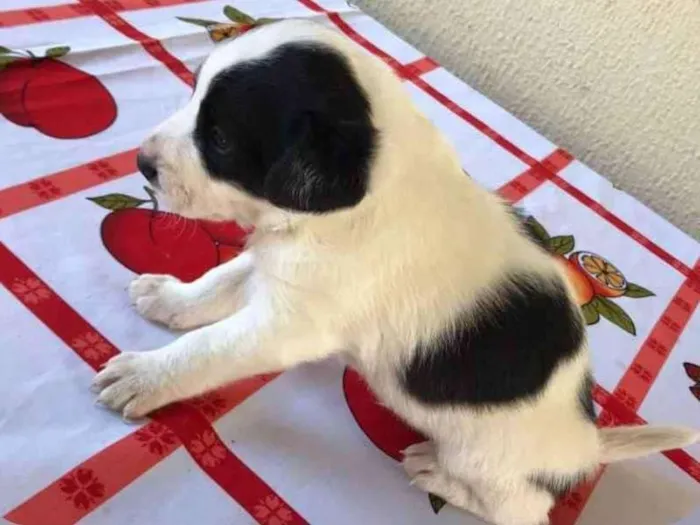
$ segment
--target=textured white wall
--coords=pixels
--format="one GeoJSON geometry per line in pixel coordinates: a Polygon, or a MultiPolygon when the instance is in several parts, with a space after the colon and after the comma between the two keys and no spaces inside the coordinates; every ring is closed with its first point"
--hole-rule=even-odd
{"type": "Polygon", "coordinates": [[[562,145],[614,183],[619,188],[635,196],[693,236],[700,239],[700,0],[353,0],[356,5],[555,142],[562,145]]]}

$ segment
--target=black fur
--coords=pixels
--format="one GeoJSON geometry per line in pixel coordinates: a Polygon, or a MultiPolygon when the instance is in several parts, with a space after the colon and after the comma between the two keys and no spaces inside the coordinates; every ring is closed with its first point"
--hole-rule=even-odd
{"type": "Polygon", "coordinates": [[[320,213],[353,206],[360,202],[367,192],[369,173],[377,136],[371,121],[370,104],[345,59],[333,50],[312,43],[295,43],[282,46],[263,59],[236,65],[218,74],[205,95],[197,119],[195,139],[207,170],[215,177],[228,181],[250,194],[267,200],[279,207],[304,212],[320,213]]]}
{"type": "Polygon", "coordinates": [[[404,388],[414,398],[428,405],[447,405],[464,404],[472,406],[498,405],[531,398],[539,393],[559,363],[574,356],[580,348],[584,335],[582,323],[569,300],[562,283],[546,282],[530,276],[512,276],[499,287],[480,312],[456,319],[454,329],[417,349],[415,356],[401,373],[404,388]]]}
{"type": "Polygon", "coordinates": [[[597,418],[593,401],[592,392],[594,381],[592,376],[589,372],[584,379],[580,387],[579,394],[579,401],[581,410],[591,422],[595,422],[597,418]]]}

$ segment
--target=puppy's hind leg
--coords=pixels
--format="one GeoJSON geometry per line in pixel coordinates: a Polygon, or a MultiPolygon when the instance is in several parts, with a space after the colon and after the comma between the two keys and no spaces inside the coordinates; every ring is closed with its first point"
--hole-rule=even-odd
{"type": "Polygon", "coordinates": [[[427,492],[438,496],[454,506],[467,510],[478,516],[484,517],[485,508],[480,500],[467,485],[457,478],[450,475],[446,469],[442,467],[438,459],[436,446],[431,440],[408,447],[404,452],[403,467],[411,480],[411,484],[427,492]]]}
{"type": "Polygon", "coordinates": [[[510,477],[506,474],[501,477],[482,476],[460,471],[459,463],[451,464],[450,458],[440,454],[435,444],[431,442],[424,442],[412,446],[406,449],[403,465],[413,484],[425,491],[437,495],[456,507],[464,509],[495,525],[546,525],[548,521],[548,513],[554,502],[553,496],[526,478],[510,477]]]}
{"type": "Polygon", "coordinates": [[[253,257],[251,253],[245,252],[234,259],[212,269],[193,282],[185,283],[174,277],[167,275],[144,274],[136,278],[129,287],[129,295],[138,312],[144,317],[175,330],[185,330],[207,325],[221,320],[231,315],[243,307],[245,302],[244,283],[252,271],[253,257]]]}

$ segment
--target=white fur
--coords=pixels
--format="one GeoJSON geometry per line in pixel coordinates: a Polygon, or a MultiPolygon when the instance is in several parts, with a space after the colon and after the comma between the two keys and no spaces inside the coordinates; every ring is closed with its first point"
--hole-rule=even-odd
{"type": "MultiPolygon", "coordinates": [[[[589,362],[585,347],[576,358],[560,366],[537,401],[489,411],[427,407],[407,396],[396,380],[396,368],[410,359],[416,343],[442,331],[458,307],[461,311],[477,293],[485,291],[510,269],[525,270],[552,279],[562,279],[553,261],[523,237],[499,200],[464,176],[457,156],[438,130],[417,110],[391,70],[338,34],[311,23],[289,21],[260,28],[216,49],[204,64],[192,99],[145,142],[142,150],[158,159],[159,181],[173,211],[187,216],[235,220],[256,228],[246,252],[188,285],[171,277],[144,275],[136,279],[129,290],[140,314],[176,329],[196,328],[166,347],[149,353],[127,353],[114,358],[95,379],[100,401],[130,417],[139,417],[165,404],[197,394],[235,380],[342,353],[366,378],[382,401],[432,440],[406,451],[405,469],[417,485],[498,524],[538,525],[545,522],[554,498],[531,483],[531,473],[541,470],[566,475],[594,471],[602,458],[612,458],[621,447],[619,433],[603,439],[581,412],[577,395],[589,362]],[[199,105],[214,74],[235,63],[264,56],[278,45],[299,40],[320,41],[344,53],[370,100],[381,143],[372,167],[370,192],[357,206],[341,211],[314,216],[281,210],[206,175],[191,136],[199,105]]],[[[670,431],[620,453],[627,457],[690,442],[689,435],[670,431]]],[[[624,435],[633,441],[646,431],[638,430],[624,435]]]]}

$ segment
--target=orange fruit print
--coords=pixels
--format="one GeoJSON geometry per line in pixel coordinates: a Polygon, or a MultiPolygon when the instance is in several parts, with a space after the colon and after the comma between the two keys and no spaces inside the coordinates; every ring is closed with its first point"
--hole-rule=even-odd
{"type": "Polygon", "coordinates": [[[239,36],[257,26],[270,23],[277,21],[277,19],[269,18],[260,18],[256,19],[228,5],[223,8],[223,13],[229,21],[225,22],[221,22],[205,19],[186,17],[177,17],[180,21],[201,27],[206,29],[212,41],[217,43],[223,40],[239,36]]]}
{"type": "Polygon", "coordinates": [[[570,256],[570,260],[588,276],[594,289],[596,294],[606,297],[618,297],[624,295],[627,288],[627,282],[623,274],[611,263],[602,257],[598,255],[588,252],[576,252],[570,256]]]}
{"type": "Polygon", "coordinates": [[[566,276],[574,291],[574,296],[578,305],[581,306],[588,304],[593,298],[595,294],[593,286],[587,277],[574,262],[560,255],[556,255],[555,258],[565,272],[566,276]]]}
{"type": "Polygon", "coordinates": [[[631,335],[636,335],[636,327],[633,320],[622,307],[612,300],[621,297],[637,299],[655,296],[652,292],[637,284],[630,282],[618,267],[602,256],[590,251],[574,251],[575,240],[573,235],[565,235],[551,236],[544,227],[533,217],[527,217],[524,223],[529,232],[549,251],[559,264],[572,290],[575,300],[581,308],[585,320],[588,325],[596,325],[602,317],[631,335]]]}

